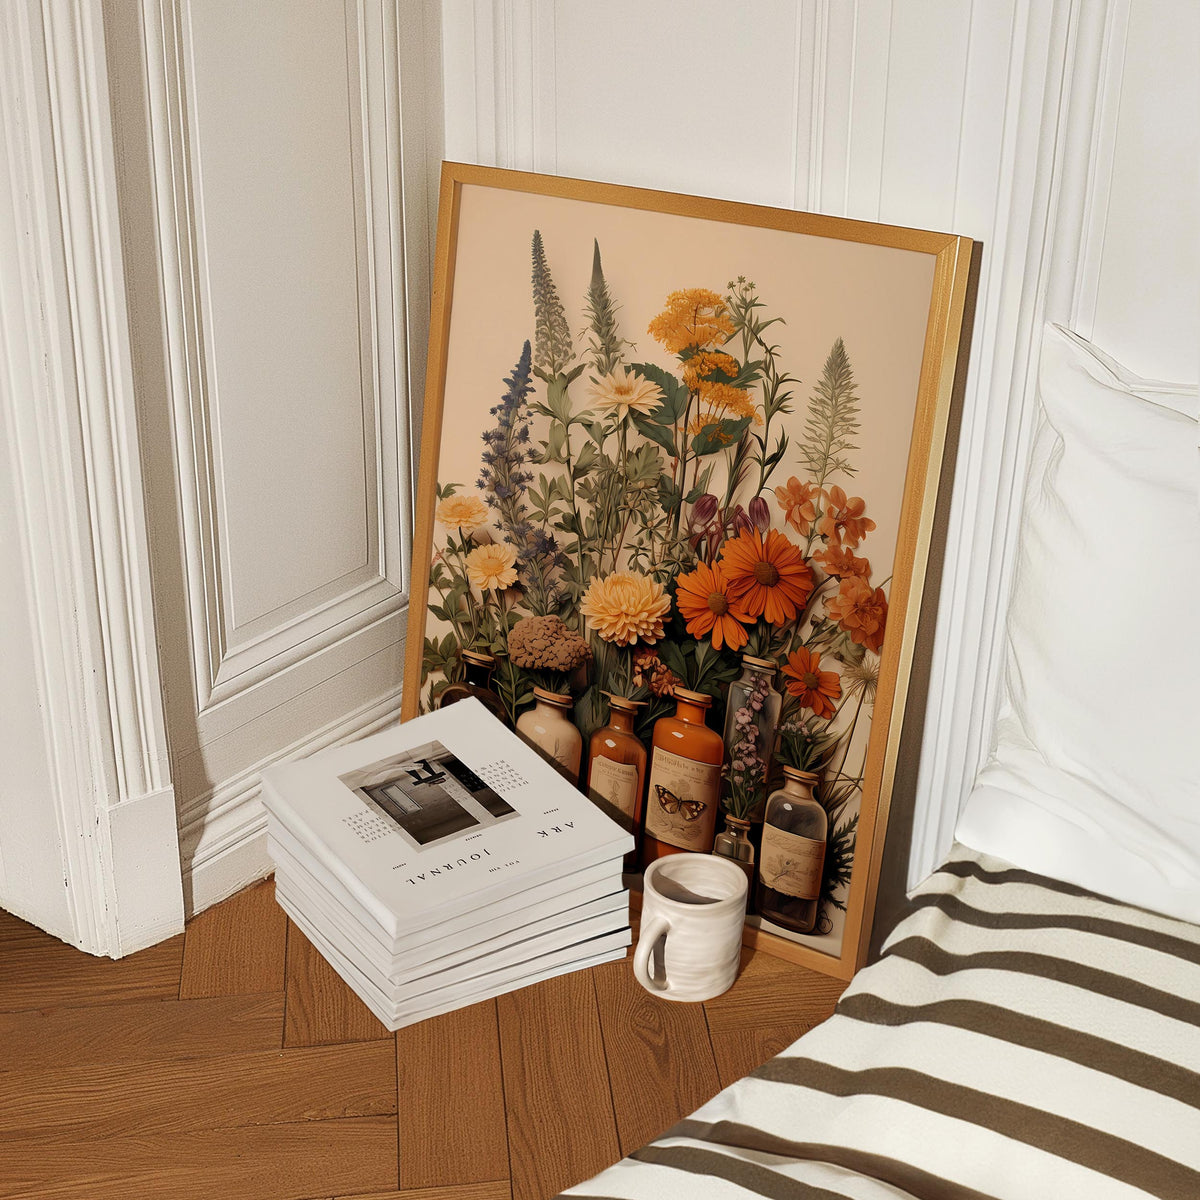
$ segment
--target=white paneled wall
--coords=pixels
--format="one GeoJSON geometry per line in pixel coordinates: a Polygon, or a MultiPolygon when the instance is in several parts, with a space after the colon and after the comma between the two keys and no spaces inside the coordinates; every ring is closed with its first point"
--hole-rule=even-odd
{"type": "Polygon", "coordinates": [[[1173,0],[779,0],[732,7],[715,1],[447,0],[442,7],[446,157],[965,233],[983,243],[976,322],[965,394],[918,783],[909,878],[919,880],[948,846],[959,807],[989,746],[1018,480],[1023,467],[1028,421],[1027,382],[1041,324],[1046,317],[1074,324],[1146,372],[1195,378],[1196,297],[1196,6],[1173,0]]]}
{"type": "Polygon", "coordinates": [[[411,395],[422,389],[431,257],[430,158],[440,159],[439,19],[432,0],[15,0],[0,6],[0,218],[0,386],[5,530],[0,549],[6,720],[0,730],[0,903],[92,952],[119,955],[178,931],[185,916],[269,871],[257,774],[265,763],[365,733],[398,716],[411,514],[411,395]]]}

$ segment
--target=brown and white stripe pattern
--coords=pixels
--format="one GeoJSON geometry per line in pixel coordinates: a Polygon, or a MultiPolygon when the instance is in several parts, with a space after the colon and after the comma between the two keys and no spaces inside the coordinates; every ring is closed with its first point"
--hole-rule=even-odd
{"type": "Polygon", "coordinates": [[[858,974],[830,1019],[653,1142],[595,1178],[563,1194],[597,1200],[884,1200],[1131,1200],[1135,1197],[1200,1199],[1200,928],[1126,906],[957,847],[952,857],[914,894],[915,910],[893,931],[880,962],[858,974]]]}

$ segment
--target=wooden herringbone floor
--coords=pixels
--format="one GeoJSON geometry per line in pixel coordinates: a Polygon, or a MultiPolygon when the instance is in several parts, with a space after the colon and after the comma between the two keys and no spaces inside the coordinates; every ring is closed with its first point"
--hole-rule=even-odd
{"type": "Polygon", "coordinates": [[[635,983],[626,961],[547,981],[389,1035],[277,908],[269,880],[202,914],[177,938],[118,962],[91,958],[0,912],[0,1197],[33,1200],[329,1200],[544,1200],[638,1147],[829,1014],[842,985],[787,963],[747,951],[741,976],[730,993],[701,1006],[657,1001],[635,983]]]}

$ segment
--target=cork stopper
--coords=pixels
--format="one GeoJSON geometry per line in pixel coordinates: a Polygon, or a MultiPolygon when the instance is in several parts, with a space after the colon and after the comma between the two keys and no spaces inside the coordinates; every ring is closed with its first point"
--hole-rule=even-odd
{"type": "Polygon", "coordinates": [[[710,695],[676,687],[673,691],[673,695],[676,700],[682,700],[707,708],[711,707],[713,701],[710,695]]]}
{"type": "Polygon", "coordinates": [[[744,665],[760,670],[775,672],[777,668],[777,664],[773,661],[749,655],[743,655],[741,660],[744,665]]]}
{"type": "Polygon", "coordinates": [[[533,691],[536,698],[565,709],[569,709],[573,702],[571,695],[556,693],[535,685],[533,691]]]}
{"type": "Polygon", "coordinates": [[[808,784],[813,785],[819,783],[819,776],[815,773],[807,771],[787,765],[783,766],[783,772],[785,776],[791,779],[808,784]]]}

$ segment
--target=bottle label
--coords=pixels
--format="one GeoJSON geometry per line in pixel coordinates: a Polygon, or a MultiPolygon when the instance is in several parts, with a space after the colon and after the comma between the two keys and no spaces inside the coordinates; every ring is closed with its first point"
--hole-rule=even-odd
{"type": "Polygon", "coordinates": [[[638,782],[638,770],[635,764],[623,764],[601,755],[592,758],[589,781],[589,792],[594,800],[599,798],[607,802],[632,822],[636,810],[638,782]]]}
{"type": "Polygon", "coordinates": [[[764,886],[794,898],[812,900],[819,897],[822,878],[826,843],[781,830],[767,823],[763,831],[759,876],[764,886]]]}
{"type": "Polygon", "coordinates": [[[645,831],[652,837],[685,850],[705,852],[711,848],[716,819],[721,769],[720,764],[709,764],[682,757],[660,748],[654,748],[651,767],[645,831]]]}

